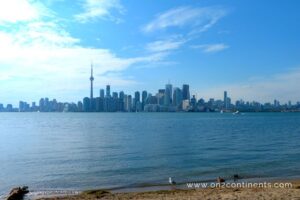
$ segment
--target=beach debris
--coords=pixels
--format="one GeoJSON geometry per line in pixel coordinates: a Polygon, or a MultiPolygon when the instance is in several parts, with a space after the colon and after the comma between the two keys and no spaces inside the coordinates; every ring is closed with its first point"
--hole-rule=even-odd
{"type": "Polygon", "coordinates": [[[10,192],[8,198],[7,196],[7,200],[22,200],[25,194],[27,194],[29,191],[27,186],[25,186],[21,187],[13,188],[10,192]]]}
{"type": "Polygon", "coordinates": [[[112,194],[109,191],[105,190],[87,190],[89,191],[85,191],[81,194],[83,198],[84,197],[94,197],[98,199],[100,199],[106,196],[108,196],[112,194]]]}
{"type": "Polygon", "coordinates": [[[235,183],[238,179],[240,179],[240,176],[238,174],[234,174],[233,177],[235,183]]]}
{"type": "Polygon", "coordinates": [[[218,183],[224,183],[225,181],[226,180],[220,177],[218,177],[217,180],[218,183]]]}
{"type": "Polygon", "coordinates": [[[176,185],[176,182],[174,180],[173,181],[171,177],[169,177],[169,184],[174,185],[176,185]]]}

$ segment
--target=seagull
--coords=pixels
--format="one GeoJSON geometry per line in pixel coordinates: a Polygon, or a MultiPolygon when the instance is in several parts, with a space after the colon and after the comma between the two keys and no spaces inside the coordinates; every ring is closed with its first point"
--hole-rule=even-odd
{"type": "Polygon", "coordinates": [[[169,184],[174,185],[176,185],[176,182],[171,179],[173,178],[169,177],[169,184]]]}

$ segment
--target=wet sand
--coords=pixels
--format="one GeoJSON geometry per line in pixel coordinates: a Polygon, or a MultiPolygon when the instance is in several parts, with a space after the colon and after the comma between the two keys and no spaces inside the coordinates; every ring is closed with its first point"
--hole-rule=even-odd
{"type": "Polygon", "coordinates": [[[231,199],[247,199],[251,200],[256,199],[263,199],[267,200],[280,199],[287,199],[300,200],[300,180],[295,180],[291,181],[289,180],[287,181],[279,181],[285,183],[292,183],[293,187],[291,188],[275,188],[274,186],[271,188],[261,188],[257,187],[253,188],[222,188],[188,189],[178,189],[174,187],[170,190],[151,191],[145,192],[120,192],[114,193],[110,191],[104,190],[95,190],[85,191],[77,195],[67,196],[50,197],[46,198],[41,198],[38,200],[90,200],[103,199],[110,200],[114,199],[135,200],[141,199],[143,200],[166,199],[164,200],[185,199],[193,200],[196,199],[205,199],[209,200],[224,199],[230,200],[231,199]]]}

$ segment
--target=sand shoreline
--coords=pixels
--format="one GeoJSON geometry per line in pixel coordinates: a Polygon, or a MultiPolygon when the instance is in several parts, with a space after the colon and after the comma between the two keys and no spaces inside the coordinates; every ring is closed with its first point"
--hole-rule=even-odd
{"type": "Polygon", "coordinates": [[[119,191],[101,190],[103,189],[95,190],[87,190],[75,195],[61,195],[35,198],[41,200],[83,200],[106,199],[150,199],[212,199],[264,199],[300,199],[300,179],[288,179],[284,180],[278,180],[270,182],[266,182],[272,184],[272,188],[268,187],[236,188],[227,188],[223,187],[211,188],[198,188],[194,189],[188,188],[184,189],[181,187],[173,186],[169,186],[165,188],[156,190],[144,191],[119,191]],[[279,188],[275,188],[274,183],[292,183],[292,187],[279,188]]]}

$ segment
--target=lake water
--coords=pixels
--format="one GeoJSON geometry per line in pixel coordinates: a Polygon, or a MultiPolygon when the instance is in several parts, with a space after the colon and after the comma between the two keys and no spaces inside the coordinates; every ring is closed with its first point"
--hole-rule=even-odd
{"type": "Polygon", "coordinates": [[[0,113],[0,196],[8,193],[13,186],[28,185],[30,189],[35,191],[68,190],[78,190],[96,188],[124,188],[166,184],[169,177],[173,177],[176,181],[181,183],[195,181],[214,180],[217,176],[229,177],[237,173],[245,178],[296,177],[300,175],[300,113],[247,113],[243,115],[238,115],[214,113],[0,113]]]}

